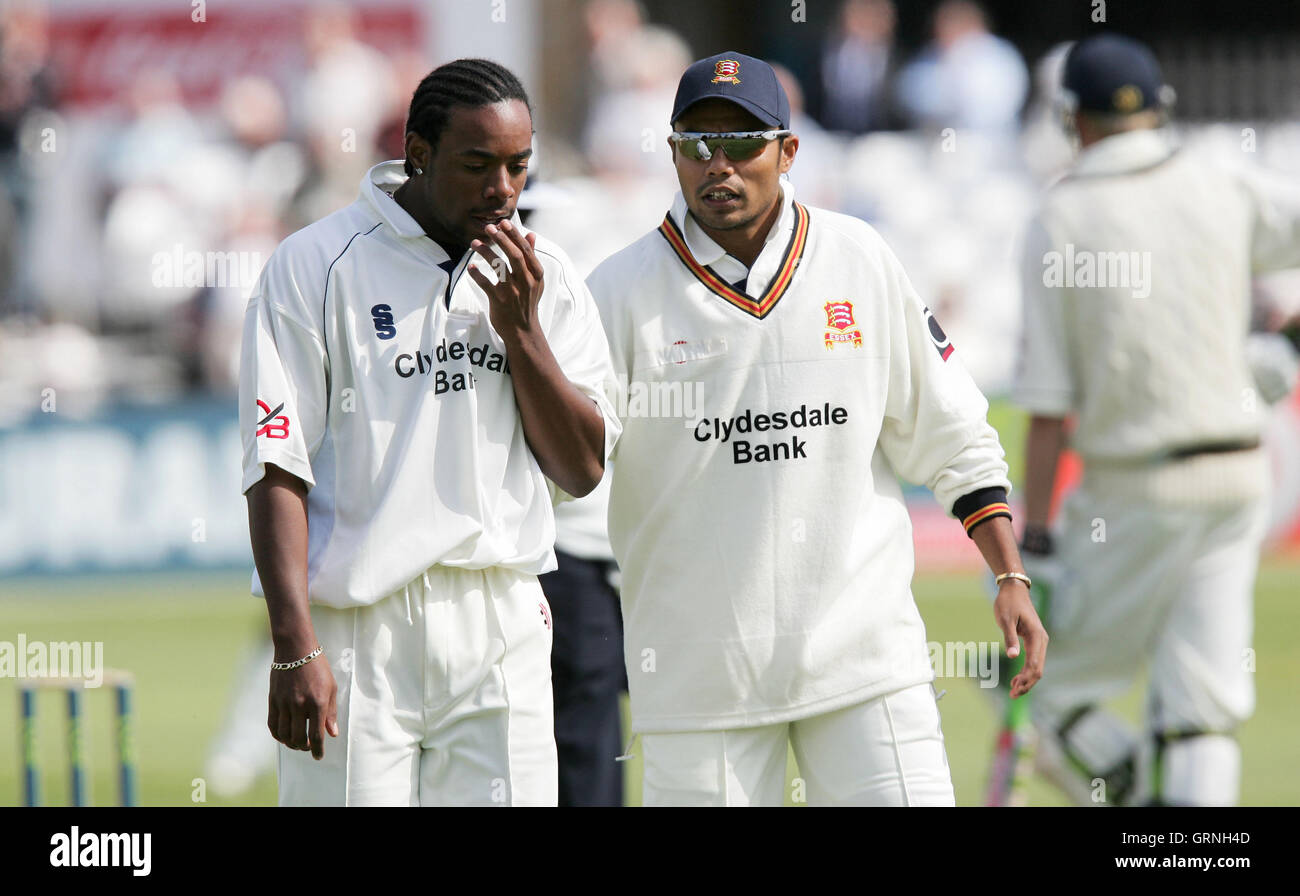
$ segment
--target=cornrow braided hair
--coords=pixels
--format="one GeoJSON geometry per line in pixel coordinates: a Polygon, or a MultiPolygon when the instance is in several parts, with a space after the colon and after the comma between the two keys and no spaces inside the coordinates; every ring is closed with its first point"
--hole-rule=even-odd
{"type": "MultiPolygon", "coordinates": [[[[459,106],[477,107],[512,100],[522,101],[533,112],[525,90],[515,75],[503,66],[486,59],[464,58],[443,65],[435,69],[420,82],[413,96],[407,118],[406,131],[416,133],[436,149],[437,142],[447,123],[452,108],[459,106]]],[[[411,162],[407,159],[404,166],[408,177],[414,173],[411,162]]]]}

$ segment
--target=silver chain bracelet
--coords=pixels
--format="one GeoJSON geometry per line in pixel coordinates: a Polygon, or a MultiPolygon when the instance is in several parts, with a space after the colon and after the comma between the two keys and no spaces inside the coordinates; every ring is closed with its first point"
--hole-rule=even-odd
{"type": "Polygon", "coordinates": [[[283,671],[295,669],[305,665],[313,660],[323,653],[323,647],[319,646],[307,656],[295,661],[286,663],[272,663],[270,668],[274,671],[283,671]]]}

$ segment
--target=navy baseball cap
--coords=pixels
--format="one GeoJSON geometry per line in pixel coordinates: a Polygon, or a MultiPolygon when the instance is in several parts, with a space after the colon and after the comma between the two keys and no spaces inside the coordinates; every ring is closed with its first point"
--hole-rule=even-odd
{"type": "Polygon", "coordinates": [[[1062,79],[1062,87],[1074,96],[1078,110],[1106,114],[1129,114],[1170,104],[1173,91],[1165,85],[1160,67],[1152,51],[1140,41],[1117,34],[1103,34],[1079,41],[1071,48],[1065,60],[1062,79]]]}
{"type": "Polygon", "coordinates": [[[762,60],[737,52],[726,52],[697,61],[689,66],[680,79],[670,122],[677,122],[693,104],[705,99],[718,98],[733,102],[752,114],[769,127],[787,129],[790,123],[790,110],[788,98],[772,67],[762,60]]]}

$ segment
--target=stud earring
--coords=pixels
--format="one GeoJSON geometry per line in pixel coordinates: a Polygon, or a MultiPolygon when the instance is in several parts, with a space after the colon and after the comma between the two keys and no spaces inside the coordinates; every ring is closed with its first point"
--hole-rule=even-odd
{"type": "Polygon", "coordinates": [[[414,170],[416,175],[422,175],[423,173],[422,169],[417,167],[414,170]]]}

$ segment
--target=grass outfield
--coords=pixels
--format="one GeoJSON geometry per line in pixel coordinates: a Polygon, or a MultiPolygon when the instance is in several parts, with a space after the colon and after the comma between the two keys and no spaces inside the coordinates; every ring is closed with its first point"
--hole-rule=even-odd
{"type": "MultiPolygon", "coordinates": [[[[132,671],[136,680],[135,736],[141,801],[146,805],[195,805],[207,747],[222,721],[237,663],[265,628],[265,611],[260,602],[246,596],[247,578],[241,574],[193,578],[155,577],[132,579],[7,582],[0,598],[0,641],[15,642],[20,631],[30,641],[102,640],[106,666],[132,671]]],[[[1300,628],[1300,607],[1295,600],[1300,561],[1271,560],[1263,566],[1256,594],[1256,668],[1259,708],[1241,734],[1245,757],[1242,802],[1248,805],[1300,805],[1300,777],[1294,770],[1295,743],[1300,742],[1300,720],[1292,708],[1295,682],[1300,681],[1300,650],[1294,639],[1300,628]]],[[[958,804],[979,805],[996,721],[977,685],[969,679],[942,679],[935,684],[948,691],[940,703],[958,804]]],[[[914,590],[932,642],[994,640],[998,635],[975,574],[920,576],[914,590]]],[[[115,800],[115,763],[111,753],[111,691],[87,692],[86,753],[90,765],[92,801],[103,804],[115,800]]],[[[64,706],[57,691],[42,695],[39,737],[44,764],[43,797],[47,805],[67,801],[64,706]]],[[[20,804],[17,683],[8,677],[0,683],[0,805],[20,804]]],[[[238,804],[268,805],[275,803],[274,775],[263,778],[238,804]]],[[[1031,789],[1031,804],[1050,805],[1064,803],[1051,787],[1036,780],[1031,789]]],[[[639,784],[639,763],[629,762],[629,796],[634,803],[639,784]]],[[[1139,704],[1135,695],[1120,708],[1134,715],[1139,704]]],[[[207,806],[225,802],[208,792],[207,806]]]]}

